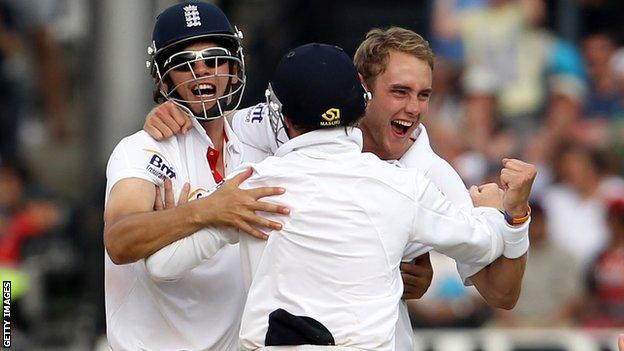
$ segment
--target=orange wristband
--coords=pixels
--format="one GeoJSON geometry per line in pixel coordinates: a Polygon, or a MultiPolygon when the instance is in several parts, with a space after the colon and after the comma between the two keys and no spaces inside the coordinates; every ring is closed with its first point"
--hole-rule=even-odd
{"type": "Polygon", "coordinates": [[[528,208],[526,215],[525,215],[521,217],[512,217],[509,213],[505,212],[503,212],[505,220],[506,220],[509,225],[515,226],[523,224],[529,220],[531,213],[531,209],[529,205],[528,208]]]}

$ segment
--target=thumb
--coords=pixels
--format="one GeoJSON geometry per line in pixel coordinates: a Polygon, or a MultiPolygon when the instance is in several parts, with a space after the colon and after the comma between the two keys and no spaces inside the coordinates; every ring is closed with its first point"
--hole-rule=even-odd
{"type": "Polygon", "coordinates": [[[479,190],[477,186],[476,185],[472,185],[469,189],[469,193],[471,197],[472,197],[478,194],[479,192],[479,190]]]}

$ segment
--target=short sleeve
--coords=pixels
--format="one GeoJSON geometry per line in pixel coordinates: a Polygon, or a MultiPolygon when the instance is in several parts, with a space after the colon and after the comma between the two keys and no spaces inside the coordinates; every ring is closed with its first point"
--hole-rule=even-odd
{"type": "Polygon", "coordinates": [[[114,184],[123,179],[130,178],[138,178],[143,179],[158,185],[162,185],[166,176],[167,177],[174,180],[177,176],[177,171],[170,160],[164,153],[157,143],[150,138],[138,133],[126,138],[125,138],[116,146],[109,159],[106,172],[107,176],[107,191],[110,191],[114,184]]]}

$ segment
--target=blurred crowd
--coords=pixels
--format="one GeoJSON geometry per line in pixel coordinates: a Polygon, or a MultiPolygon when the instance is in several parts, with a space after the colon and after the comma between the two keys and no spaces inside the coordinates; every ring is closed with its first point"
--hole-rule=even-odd
{"type": "MultiPolygon", "coordinates": [[[[431,0],[413,11],[430,9],[428,27],[414,28],[427,36],[437,56],[434,72],[434,89],[428,115],[423,118],[435,150],[457,170],[468,186],[498,180],[501,157],[518,157],[540,167],[533,196],[530,251],[520,301],[513,311],[490,310],[473,288],[464,288],[453,263],[440,255],[433,255],[434,282],[422,300],[409,302],[415,328],[503,326],[508,327],[545,326],[624,327],[624,89],[624,4],[618,0],[578,0],[574,34],[564,33],[552,21],[564,15],[554,0],[431,0]]],[[[93,185],[87,182],[74,153],[94,146],[82,139],[80,127],[89,121],[80,105],[89,104],[74,95],[86,82],[76,78],[85,72],[85,54],[70,26],[62,27],[72,6],[83,2],[64,0],[0,0],[0,148],[0,274],[13,280],[18,338],[41,343],[80,339],[80,335],[95,335],[103,329],[101,217],[103,173],[93,185]],[[98,190],[83,191],[87,186],[98,190]]],[[[263,30],[251,31],[246,44],[250,59],[251,83],[264,88],[266,82],[258,82],[259,53],[277,50],[281,34],[284,47],[310,40],[329,41],[347,32],[342,29],[316,38],[303,29],[267,32],[263,30]],[[269,33],[275,40],[268,42],[255,33],[269,33]]],[[[223,8],[232,10],[235,23],[253,22],[254,13],[237,11],[249,2],[222,1],[223,8]]],[[[275,7],[280,1],[253,1],[253,6],[264,3],[275,7]]],[[[356,42],[335,42],[348,49],[358,46],[356,42]]],[[[258,101],[251,86],[246,101],[258,101]]],[[[354,28],[376,26],[362,20],[354,28]]],[[[365,30],[349,35],[361,41],[365,30]]],[[[391,11],[375,12],[391,18],[391,11]]]]}
{"type": "MultiPolygon", "coordinates": [[[[453,165],[467,185],[498,181],[501,157],[517,157],[539,166],[539,172],[534,189],[530,235],[531,245],[520,301],[513,311],[490,311],[472,289],[463,289],[452,264],[434,266],[434,284],[424,301],[411,303],[416,326],[471,327],[490,325],[509,327],[557,327],[570,326],[593,327],[624,327],[624,185],[623,172],[624,148],[624,50],[614,14],[604,1],[583,1],[584,25],[577,41],[566,40],[544,25],[548,15],[547,2],[536,0],[436,0],[433,4],[430,41],[437,55],[434,77],[434,94],[425,121],[435,150],[453,165]]],[[[442,256],[434,260],[446,261],[442,256]]]]}

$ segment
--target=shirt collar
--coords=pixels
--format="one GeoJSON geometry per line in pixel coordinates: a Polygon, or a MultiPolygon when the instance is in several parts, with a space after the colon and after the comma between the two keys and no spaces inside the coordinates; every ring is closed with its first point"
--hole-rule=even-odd
{"type": "Polygon", "coordinates": [[[293,151],[302,150],[319,151],[324,154],[329,153],[342,153],[354,151],[361,153],[363,143],[361,130],[355,127],[350,127],[344,128],[340,127],[325,129],[321,129],[305,133],[286,142],[277,149],[275,156],[281,157],[293,151]]]}
{"type": "MultiPolygon", "coordinates": [[[[224,130],[227,137],[228,141],[225,146],[229,151],[233,151],[238,153],[242,152],[241,142],[233,131],[229,123],[228,122],[227,118],[221,117],[224,121],[224,130]]],[[[210,147],[214,148],[214,144],[199,121],[195,118],[191,118],[192,125],[196,130],[202,139],[204,139],[210,147]]],[[[218,151],[221,152],[221,150],[218,151]]]]}
{"type": "Polygon", "coordinates": [[[415,141],[399,160],[404,166],[412,168],[417,168],[426,173],[429,171],[434,161],[434,153],[430,145],[428,135],[424,125],[419,124],[418,128],[413,132],[412,137],[415,141]]]}

